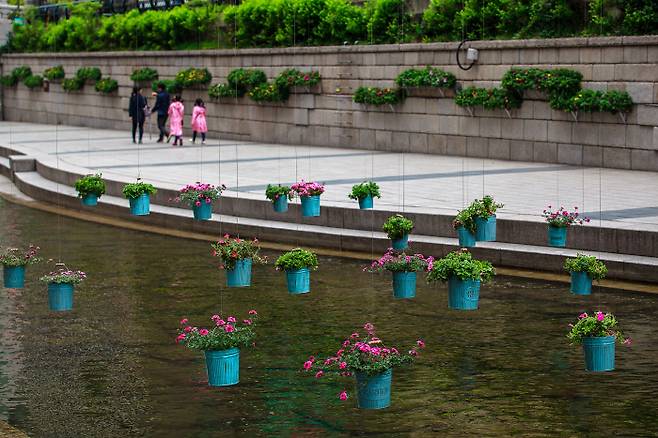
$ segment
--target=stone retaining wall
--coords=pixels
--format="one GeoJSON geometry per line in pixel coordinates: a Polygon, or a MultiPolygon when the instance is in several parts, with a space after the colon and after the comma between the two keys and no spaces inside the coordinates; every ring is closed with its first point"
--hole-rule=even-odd
{"type": "Polygon", "coordinates": [[[658,166],[658,37],[639,37],[584,38],[475,42],[471,45],[481,50],[478,65],[468,71],[461,71],[455,64],[455,43],[205,51],[84,53],[80,54],[15,54],[2,56],[3,72],[26,63],[36,74],[53,65],[62,64],[69,77],[81,66],[99,66],[104,73],[119,81],[120,88],[116,96],[101,96],[88,85],[80,92],[64,93],[59,84],[51,84],[50,91],[30,90],[21,84],[3,91],[3,112],[6,120],[67,124],[128,130],[127,99],[132,85],[129,76],[134,69],[146,66],[156,68],[162,78],[171,78],[180,70],[191,66],[208,68],[213,75],[213,84],[224,80],[232,69],[242,67],[261,67],[271,78],[287,67],[319,70],[323,78],[320,94],[293,94],[288,102],[281,104],[257,104],[246,98],[211,103],[205,90],[186,90],[183,94],[189,114],[193,98],[200,97],[207,101],[211,134],[226,138],[274,143],[303,144],[468,156],[656,171],[658,166]],[[358,86],[393,86],[395,77],[406,68],[433,65],[456,74],[460,86],[496,86],[509,67],[532,66],[543,68],[572,68],[583,73],[585,88],[627,90],[637,104],[624,123],[618,115],[596,113],[579,115],[576,122],[570,114],[551,110],[541,95],[530,96],[520,109],[510,112],[477,109],[473,116],[454,104],[452,97],[410,97],[396,107],[368,107],[351,102],[351,95],[358,86]]]}

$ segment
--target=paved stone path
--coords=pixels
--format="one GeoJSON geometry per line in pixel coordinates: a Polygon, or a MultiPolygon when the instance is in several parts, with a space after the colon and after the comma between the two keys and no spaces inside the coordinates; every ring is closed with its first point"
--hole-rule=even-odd
{"type": "Polygon", "coordinates": [[[30,155],[45,157],[61,165],[82,167],[92,172],[142,179],[160,187],[177,188],[189,182],[200,181],[216,184],[220,180],[229,187],[228,196],[263,198],[264,187],[269,183],[289,184],[299,179],[315,180],[327,183],[323,204],[356,207],[356,203],[346,197],[353,184],[369,179],[379,182],[383,197],[376,201],[376,208],[394,210],[452,214],[475,198],[489,193],[505,205],[500,217],[541,220],[541,212],[546,205],[577,206],[592,217],[594,224],[602,223],[625,228],[658,229],[658,173],[549,164],[404,153],[375,152],[364,150],[282,145],[211,139],[204,146],[191,144],[188,138],[182,148],[155,143],[156,136],[145,135],[143,145],[133,145],[127,132],[76,127],[0,122],[0,144],[19,150],[30,155]]]}

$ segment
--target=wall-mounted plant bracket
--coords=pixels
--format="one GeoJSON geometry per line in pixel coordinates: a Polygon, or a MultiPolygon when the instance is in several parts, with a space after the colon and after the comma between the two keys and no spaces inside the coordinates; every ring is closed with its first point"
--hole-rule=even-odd
{"type": "Polygon", "coordinates": [[[509,118],[511,119],[512,118],[511,111],[509,109],[505,108],[504,110],[508,117],[509,118]]]}
{"type": "Polygon", "coordinates": [[[627,124],[627,113],[623,112],[620,112],[618,113],[622,121],[622,123],[627,124]]]}
{"type": "Polygon", "coordinates": [[[571,114],[574,119],[575,122],[578,122],[578,111],[571,111],[571,114]]]}
{"type": "Polygon", "coordinates": [[[474,115],[474,109],[472,107],[468,106],[466,107],[465,108],[467,112],[468,112],[471,117],[475,116],[474,115]]]}

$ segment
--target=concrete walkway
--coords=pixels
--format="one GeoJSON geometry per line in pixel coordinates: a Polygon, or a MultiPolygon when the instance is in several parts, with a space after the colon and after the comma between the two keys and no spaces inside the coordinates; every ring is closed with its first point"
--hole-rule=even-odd
{"type": "Polygon", "coordinates": [[[183,147],[159,144],[147,134],[142,145],[133,144],[127,132],[76,127],[0,122],[0,144],[36,157],[46,157],[63,166],[75,166],[102,173],[106,176],[138,177],[159,187],[175,189],[189,182],[200,181],[216,184],[220,181],[229,187],[227,195],[263,199],[265,186],[269,183],[290,184],[302,178],[327,183],[327,190],[322,199],[323,205],[357,206],[346,196],[353,184],[366,180],[374,180],[381,186],[383,198],[376,202],[376,208],[438,214],[453,214],[474,199],[488,193],[505,204],[500,217],[542,221],[541,214],[546,205],[576,207],[592,217],[593,225],[658,231],[658,173],[572,166],[418,154],[385,153],[362,150],[268,144],[209,139],[205,146],[191,144],[187,137],[183,147]]]}

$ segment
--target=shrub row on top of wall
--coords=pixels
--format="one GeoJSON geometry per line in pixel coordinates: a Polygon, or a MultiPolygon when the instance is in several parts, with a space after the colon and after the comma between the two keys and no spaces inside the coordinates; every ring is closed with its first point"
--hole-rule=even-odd
{"type": "Polygon", "coordinates": [[[654,0],[590,0],[587,5],[571,0],[433,0],[420,18],[411,14],[405,0],[367,0],[364,6],[353,5],[349,0],[244,0],[238,5],[219,5],[203,0],[164,11],[151,10],[141,13],[136,9],[124,14],[100,16],[98,3],[90,2],[72,6],[70,18],[47,24],[39,19],[33,9],[26,9],[26,25],[15,26],[5,49],[15,52],[121,50],[155,50],[230,47],[261,47],[307,45],[333,45],[347,43],[390,43],[471,39],[488,39],[633,34],[653,34],[658,28],[658,2],[654,0]]]}

